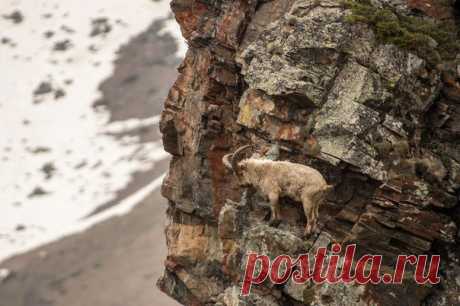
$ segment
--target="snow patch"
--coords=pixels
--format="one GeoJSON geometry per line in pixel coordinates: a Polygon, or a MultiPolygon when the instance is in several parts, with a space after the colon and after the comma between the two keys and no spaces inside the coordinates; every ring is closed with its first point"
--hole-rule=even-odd
{"type": "MultiPolygon", "coordinates": [[[[127,212],[144,194],[159,184],[160,178],[119,205],[87,220],[80,220],[96,207],[115,198],[116,193],[129,183],[134,172],[151,169],[158,161],[168,157],[160,142],[141,143],[138,136],[126,135],[111,135],[158,124],[159,116],[141,120],[133,119],[122,122],[109,123],[109,113],[102,108],[96,111],[91,104],[102,96],[97,87],[101,82],[112,74],[117,50],[131,38],[146,29],[153,20],[166,17],[170,14],[169,1],[133,0],[104,0],[92,1],[70,0],[5,0],[2,4],[2,12],[20,11],[23,18],[20,24],[0,17],[0,41],[3,37],[9,44],[0,44],[1,89],[0,94],[0,128],[2,132],[0,139],[0,244],[0,260],[71,233],[84,229],[113,215],[127,212]]],[[[168,21],[166,29],[182,42],[178,54],[185,54],[185,48],[177,23],[168,21]]]]}

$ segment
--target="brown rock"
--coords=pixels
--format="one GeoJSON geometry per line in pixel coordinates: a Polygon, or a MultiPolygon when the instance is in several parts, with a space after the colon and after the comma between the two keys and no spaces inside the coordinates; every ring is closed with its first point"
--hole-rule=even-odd
{"type": "MultiPolygon", "coordinates": [[[[371,25],[346,22],[351,11],[335,0],[233,1],[173,0],[172,7],[190,48],[179,70],[180,74],[166,100],[161,125],[165,149],[174,155],[161,192],[169,199],[171,223],[166,230],[169,251],[165,275],[158,285],[168,294],[187,305],[369,305],[443,305],[427,302],[449,300],[456,286],[454,277],[448,277],[438,289],[406,282],[398,286],[370,285],[357,286],[329,285],[294,287],[291,283],[275,286],[267,281],[255,287],[252,296],[245,298],[238,295],[247,252],[260,252],[272,257],[282,254],[299,255],[336,242],[358,244],[358,254],[383,254],[385,268],[391,267],[399,254],[447,253],[447,248],[458,251],[457,240],[460,148],[457,140],[460,133],[460,104],[457,96],[458,75],[441,72],[448,64],[434,68],[408,50],[389,44],[381,44],[371,25]],[[335,188],[319,211],[319,232],[305,240],[301,235],[306,221],[300,205],[291,199],[281,199],[282,222],[276,228],[268,223],[270,211],[267,201],[253,189],[239,186],[235,177],[223,167],[222,156],[247,143],[257,146],[259,157],[298,162],[318,169],[335,188]]],[[[415,10],[440,19],[452,17],[452,9],[429,0],[389,1],[376,0],[371,4],[391,9],[402,18],[415,10]]],[[[453,255],[445,255],[441,266],[457,271],[460,267],[453,255]]]]}

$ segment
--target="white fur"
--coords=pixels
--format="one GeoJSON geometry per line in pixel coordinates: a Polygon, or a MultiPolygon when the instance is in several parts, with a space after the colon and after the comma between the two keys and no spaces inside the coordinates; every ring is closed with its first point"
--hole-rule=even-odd
{"type": "Polygon", "coordinates": [[[271,222],[276,221],[280,219],[279,203],[279,198],[283,196],[288,197],[303,204],[304,213],[308,220],[305,230],[305,234],[308,235],[316,228],[317,224],[319,206],[324,202],[328,192],[332,186],[328,185],[320,172],[310,167],[301,164],[284,161],[275,161],[264,159],[260,159],[251,157],[243,160],[238,163],[239,168],[241,172],[240,181],[242,185],[251,185],[257,189],[269,199],[272,210],[272,217],[271,222]]]}

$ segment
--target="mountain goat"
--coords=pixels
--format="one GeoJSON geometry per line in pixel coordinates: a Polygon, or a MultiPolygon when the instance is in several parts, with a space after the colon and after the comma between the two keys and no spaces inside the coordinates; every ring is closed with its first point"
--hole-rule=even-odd
{"type": "Polygon", "coordinates": [[[305,235],[309,235],[316,229],[317,223],[319,206],[324,202],[326,197],[332,186],[327,184],[321,173],[310,167],[301,164],[284,161],[275,161],[253,157],[247,158],[243,158],[245,152],[252,147],[248,145],[240,148],[232,154],[228,154],[223,157],[223,162],[226,167],[234,172],[238,179],[241,186],[247,187],[252,186],[259,190],[262,194],[268,197],[271,207],[271,216],[270,223],[280,222],[280,215],[279,198],[285,196],[302,203],[305,215],[308,221],[305,230],[305,235]]]}

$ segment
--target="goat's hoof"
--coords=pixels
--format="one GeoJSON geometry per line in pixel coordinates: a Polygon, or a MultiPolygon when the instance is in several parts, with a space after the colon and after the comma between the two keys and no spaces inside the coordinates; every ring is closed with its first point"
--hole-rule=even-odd
{"type": "Polygon", "coordinates": [[[309,228],[307,229],[305,229],[304,234],[303,233],[304,238],[309,238],[313,233],[314,232],[313,229],[309,228]]]}
{"type": "Polygon", "coordinates": [[[310,228],[305,230],[304,233],[304,237],[307,238],[308,238],[315,234],[319,234],[320,232],[318,228],[316,227],[312,228],[310,228]]]}
{"type": "Polygon", "coordinates": [[[270,220],[269,223],[270,226],[277,227],[280,225],[281,221],[282,220],[276,219],[272,219],[274,220],[270,220]]]}

